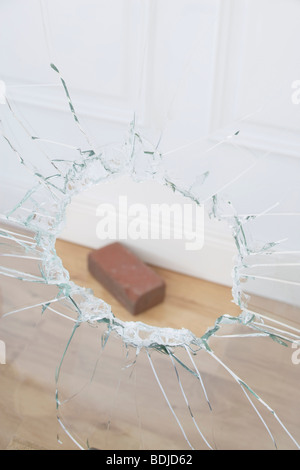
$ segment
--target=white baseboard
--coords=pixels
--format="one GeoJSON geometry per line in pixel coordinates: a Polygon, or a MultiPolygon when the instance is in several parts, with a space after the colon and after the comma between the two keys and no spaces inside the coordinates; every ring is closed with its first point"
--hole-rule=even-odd
{"type": "MultiPolygon", "coordinates": [[[[134,240],[126,239],[121,242],[132,249],[144,262],[216,283],[232,287],[232,279],[231,275],[236,253],[236,248],[229,229],[226,224],[206,217],[204,227],[204,243],[202,249],[195,251],[189,251],[185,249],[185,240],[134,240]]],[[[116,187],[119,193],[124,194],[125,186],[128,191],[129,198],[134,195],[135,201],[141,202],[139,198],[141,189],[144,193],[148,183],[139,186],[138,191],[134,183],[130,184],[127,178],[125,182],[121,178],[110,183],[104,183],[74,197],[67,210],[65,227],[58,238],[93,249],[97,249],[115,240],[100,240],[97,236],[96,230],[99,219],[97,215],[97,208],[102,203],[115,202],[116,187]]],[[[5,194],[5,200],[18,201],[23,197],[26,190],[21,183],[0,181],[0,197],[5,194]]],[[[270,287],[270,291],[263,285],[263,292],[259,283],[252,292],[257,295],[272,298],[279,301],[291,303],[291,299],[282,293],[274,292],[273,283],[270,287]]],[[[166,202],[176,202],[176,196],[164,187],[159,187],[160,196],[166,198],[166,202]]],[[[300,297],[293,300],[294,305],[300,306],[300,297]]],[[[149,193],[145,195],[149,202],[149,193]]]]}
{"type": "MultiPolygon", "coordinates": [[[[173,239],[167,240],[121,240],[147,263],[225,285],[232,286],[231,272],[233,265],[233,259],[236,252],[233,240],[226,225],[206,217],[204,227],[204,241],[203,248],[198,251],[187,251],[185,245],[186,241],[173,239]]],[[[122,181],[116,180],[114,182],[98,186],[75,197],[67,209],[65,228],[59,236],[59,238],[70,242],[95,249],[99,248],[114,240],[100,240],[97,236],[96,230],[99,218],[96,213],[98,205],[104,202],[112,202],[115,188],[118,187],[122,194],[122,181]]],[[[6,200],[18,201],[23,197],[26,190],[20,182],[6,180],[5,182],[0,182],[0,188],[6,200]]],[[[175,202],[179,199],[167,188],[161,187],[163,197],[168,196],[167,202],[175,202]]],[[[137,190],[133,182],[133,188],[128,187],[128,181],[124,181],[132,202],[133,193],[137,190]]],[[[139,185],[139,192],[144,186],[139,185]]],[[[137,202],[142,202],[137,197],[137,202]]]]}
{"type": "MultiPolygon", "coordinates": [[[[121,241],[137,253],[145,262],[165,268],[225,285],[232,286],[231,272],[233,267],[233,261],[236,253],[234,242],[227,227],[216,221],[212,221],[206,216],[204,228],[204,245],[199,251],[188,251],[185,247],[185,240],[177,240],[173,239],[167,240],[133,240],[127,239],[121,241]]],[[[67,220],[65,228],[59,238],[95,249],[110,243],[115,240],[101,240],[97,237],[96,229],[99,218],[96,214],[96,210],[100,202],[88,200],[84,193],[75,198],[67,210],[67,220]]]]}

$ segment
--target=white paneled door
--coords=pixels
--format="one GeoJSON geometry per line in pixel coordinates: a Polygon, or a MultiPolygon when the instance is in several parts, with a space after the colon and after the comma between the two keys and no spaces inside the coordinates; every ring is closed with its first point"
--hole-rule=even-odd
{"type": "MultiPolygon", "coordinates": [[[[76,109],[94,141],[100,146],[122,141],[134,116],[139,129],[153,142],[160,140],[161,151],[167,152],[212,134],[212,141],[218,142],[218,130],[240,131],[243,144],[250,154],[272,153],[289,165],[290,159],[299,157],[300,143],[298,131],[300,108],[292,97],[300,77],[300,66],[297,57],[297,46],[300,42],[300,3],[295,0],[34,0],[3,0],[0,6],[0,79],[6,82],[9,97],[22,117],[26,119],[33,134],[69,145],[82,146],[81,136],[74,129],[65,95],[50,64],[55,63],[67,83],[76,109]]],[[[226,224],[205,220],[205,240],[203,248],[198,253],[187,253],[182,241],[175,240],[159,243],[153,240],[126,241],[134,247],[146,261],[221,283],[231,285],[231,272],[235,250],[226,224]]],[[[156,201],[185,204],[185,199],[156,184],[138,185],[126,177],[91,190],[76,197],[70,206],[63,238],[92,247],[98,247],[107,242],[96,237],[97,207],[102,203],[115,203],[117,195],[127,195],[129,203],[152,204],[154,192],[156,201]]],[[[22,176],[15,161],[9,155],[0,176],[2,198],[10,193],[14,199],[23,195],[22,176]]],[[[21,148],[26,151],[25,135],[20,128],[20,134],[15,136],[21,148]]],[[[7,153],[7,143],[0,141],[0,153],[7,153]]],[[[230,155],[224,155],[224,167],[229,164],[230,155]]]]}

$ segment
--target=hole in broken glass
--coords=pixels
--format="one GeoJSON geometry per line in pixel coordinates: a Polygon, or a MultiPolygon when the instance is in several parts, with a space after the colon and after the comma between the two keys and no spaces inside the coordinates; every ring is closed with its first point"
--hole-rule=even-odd
{"type": "MultiPolygon", "coordinates": [[[[215,248],[206,248],[205,226],[208,222],[215,231],[221,222],[213,223],[204,213],[204,207],[198,206],[195,202],[152,181],[137,183],[126,177],[121,177],[114,181],[103,183],[84,192],[67,208],[66,226],[61,237],[56,244],[56,248],[65,268],[69,271],[71,279],[83,287],[91,288],[96,296],[111,305],[115,316],[124,321],[140,321],[150,325],[159,327],[184,328],[191,330],[195,335],[202,336],[221,314],[240,315],[240,308],[233,304],[231,288],[221,284],[212,283],[201,278],[201,273],[207,278],[221,266],[212,264],[217,262],[215,248]],[[164,302],[136,316],[131,315],[119,302],[88,273],[87,258],[92,246],[95,250],[115,241],[123,243],[160,275],[167,285],[166,296],[164,302]],[[69,245],[63,238],[74,243],[69,245]],[[81,246],[86,242],[90,247],[81,246]],[[104,201],[109,198],[109,205],[104,201]]],[[[230,263],[223,267],[228,268],[228,279],[230,279],[232,267],[230,263]]]]}

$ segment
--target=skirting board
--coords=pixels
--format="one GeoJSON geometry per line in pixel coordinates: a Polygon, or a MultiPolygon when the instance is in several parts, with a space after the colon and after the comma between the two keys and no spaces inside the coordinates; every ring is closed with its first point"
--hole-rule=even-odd
{"type": "MultiPolygon", "coordinates": [[[[185,240],[170,239],[166,240],[140,240],[133,240],[129,238],[121,241],[147,263],[182,273],[191,276],[198,277],[216,283],[232,287],[232,274],[236,253],[236,248],[228,226],[215,220],[210,220],[206,215],[204,227],[204,243],[202,249],[195,251],[189,251],[185,249],[185,240]]],[[[97,215],[97,209],[101,203],[112,202],[112,194],[115,189],[114,184],[122,186],[122,182],[112,184],[111,188],[105,187],[105,200],[99,196],[99,187],[92,188],[93,192],[86,191],[73,198],[67,210],[65,227],[58,238],[93,249],[97,249],[116,240],[100,240],[97,235],[97,225],[99,221],[99,215],[97,215]]],[[[22,183],[5,180],[5,183],[0,181],[0,189],[6,199],[15,200],[21,199],[24,195],[24,189],[22,183]]],[[[292,300],[284,295],[274,291],[274,287],[271,282],[269,290],[264,286],[263,292],[259,283],[252,292],[257,295],[300,306],[300,297],[292,300]]]]}
{"type": "MultiPolygon", "coordinates": [[[[154,240],[150,239],[144,240],[133,240],[129,238],[122,241],[147,263],[211,281],[228,286],[232,286],[231,272],[234,264],[235,246],[229,232],[216,221],[210,221],[206,216],[204,227],[204,243],[202,249],[195,251],[186,250],[186,241],[172,238],[168,240],[154,240]]],[[[96,214],[98,204],[93,205],[91,201],[87,202],[84,195],[75,197],[67,210],[67,218],[66,225],[59,238],[95,249],[99,248],[116,240],[102,240],[97,237],[96,228],[100,218],[96,214]]]]}

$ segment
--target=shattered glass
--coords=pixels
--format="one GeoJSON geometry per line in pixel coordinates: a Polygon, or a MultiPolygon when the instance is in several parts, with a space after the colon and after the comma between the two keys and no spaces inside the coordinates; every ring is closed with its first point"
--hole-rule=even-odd
{"type": "MultiPolygon", "coordinates": [[[[145,57],[155,54],[159,43],[161,54],[154,71],[145,58],[136,65],[134,47],[126,64],[133,90],[111,118],[116,125],[95,119],[86,113],[85,102],[93,102],[90,93],[81,94],[75,68],[83,69],[88,91],[94,71],[86,68],[84,34],[105,36],[109,32],[95,29],[94,18],[105,17],[109,2],[89,2],[81,31],[74,28],[72,13],[82,11],[83,2],[32,1],[1,4],[3,21],[12,26],[1,33],[0,55],[7,58],[1,69],[0,85],[1,141],[0,147],[1,169],[0,228],[1,243],[0,292],[0,338],[6,345],[6,364],[0,365],[0,446],[7,449],[15,443],[34,443],[36,448],[73,449],[300,449],[299,368],[292,360],[299,342],[299,282],[300,248],[299,225],[299,108],[291,102],[292,84],[300,75],[297,60],[297,23],[294,12],[298,2],[272,2],[272,7],[285,13],[290,35],[279,38],[283,46],[274,54],[274,26],[271,16],[256,58],[247,55],[239,65],[251,78],[252,99],[248,98],[249,88],[240,86],[236,92],[244,106],[242,114],[236,103],[234,113],[222,114],[217,124],[209,128],[200,116],[196,122],[189,107],[196,106],[201,116],[201,103],[197,98],[199,77],[206,73],[207,61],[214,53],[210,32],[217,30],[224,13],[224,4],[237,6],[235,24],[241,25],[243,17],[239,6],[247,9],[248,1],[200,2],[177,0],[163,2],[117,1],[114,15],[119,16],[129,9],[129,27],[143,40],[139,46],[145,57]],[[122,322],[109,305],[72,281],[55,251],[55,243],[65,224],[65,212],[73,197],[88,188],[127,174],[136,182],[154,181],[206,208],[211,218],[228,221],[236,247],[235,266],[232,275],[232,298],[240,308],[240,316],[232,317],[223,312],[216,312],[217,322],[200,338],[187,329],[158,328],[138,322],[122,322]],[[24,32],[24,42],[29,36],[27,54],[22,58],[14,39],[20,22],[24,32]],[[69,54],[62,40],[68,34],[78,55],[69,54]],[[11,174],[18,190],[9,192],[5,182],[11,174]],[[153,96],[147,97],[147,79],[155,83],[153,96]],[[202,14],[206,17],[201,29],[196,19],[202,14]],[[182,35],[183,26],[189,20],[189,34],[182,35]],[[34,66],[38,53],[43,67],[34,66]],[[25,80],[16,79],[15,68],[25,80]],[[216,9],[211,16],[208,3],[216,9]],[[186,105],[193,95],[196,103],[186,105]],[[168,39],[160,43],[163,31],[168,39]],[[276,136],[276,145],[267,145],[276,136]]],[[[123,33],[114,40],[109,36],[116,58],[113,67],[123,49],[123,33]]],[[[99,93],[93,111],[106,106],[104,94],[99,93]]],[[[224,107],[228,96],[215,96],[217,106],[224,107]]],[[[223,82],[235,75],[229,62],[223,82]]],[[[271,1],[255,1],[251,5],[271,7],[271,1]]],[[[103,83],[109,82],[109,74],[103,71],[103,83]]],[[[208,81],[203,100],[213,85],[208,81]]]]}

